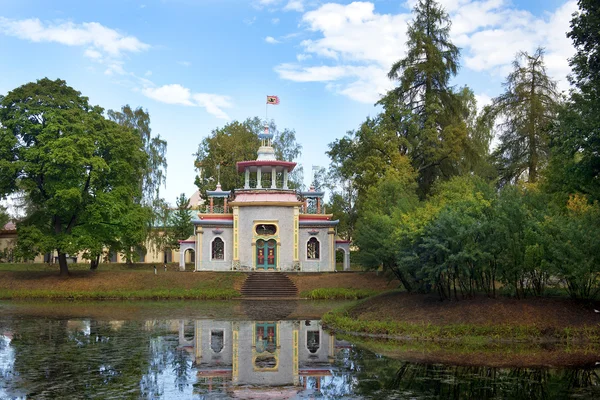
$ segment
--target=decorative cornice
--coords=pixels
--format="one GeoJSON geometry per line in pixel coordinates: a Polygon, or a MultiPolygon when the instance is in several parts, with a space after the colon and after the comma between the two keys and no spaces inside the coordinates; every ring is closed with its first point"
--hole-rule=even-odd
{"type": "Polygon", "coordinates": [[[300,220],[320,220],[318,221],[325,220],[330,220],[333,216],[333,214],[304,214],[300,213],[299,216],[300,220]]]}
{"type": "Polygon", "coordinates": [[[280,206],[288,207],[299,206],[303,203],[292,201],[272,201],[274,202],[266,201],[257,201],[241,202],[235,201],[228,204],[231,206],[245,207],[254,206],[280,206]]]}

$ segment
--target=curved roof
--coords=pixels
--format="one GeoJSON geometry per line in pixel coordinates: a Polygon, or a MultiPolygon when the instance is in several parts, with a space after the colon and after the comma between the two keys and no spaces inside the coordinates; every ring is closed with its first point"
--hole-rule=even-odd
{"type": "Polygon", "coordinates": [[[244,172],[245,169],[251,167],[267,166],[276,167],[282,167],[286,170],[291,171],[295,168],[296,164],[295,162],[282,161],[276,160],[254,160],[252,161],[242,161],[236,163],[238,172],[244,172]]]}

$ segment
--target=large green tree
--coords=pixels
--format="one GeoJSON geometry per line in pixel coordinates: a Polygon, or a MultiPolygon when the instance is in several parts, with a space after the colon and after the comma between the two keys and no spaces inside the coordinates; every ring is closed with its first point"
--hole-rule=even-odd
{"type": "Polygon", "coordinates": [[[498,125],[500,132],[498,148],[494,151],[494,156],[502,182],[513,182],[523,177],[525,171],[528,182],[535,183],[538,179],[539,171],[546,163],[548,159],[548,136],[555,123],[558,109],[558,94],[555,82],[547,75],[543,58],[544,50],[539,47],[532,56],[525,52],[520,52],[513,63],[513,70],[508,76],[504,84],[505,92],[493,100],[493,104],[488,110],[492,116],[503,118],[502,122],[498,125]]]}
{"type": "Polygon", "coordinates": [[[131,129],[141,138],[145,152],[148,156],[148,161],[146,169],[144,172],[142,183],[142,196],[141,202],[147,205],[152,205],[155,200],[160,198],[160,188],[165,185],[167,165],[166,157],[167,143],[160,135],[153,135],[150,126],[150,115],[140,107],[133,109],[128,105],[124,105],[120,111],[108,110],[107,114],[109,119],[116,122],[120,125],[131,129]]]}
{"type": "Polygon", "coordinates": [[[593,200],[600,200],[600,39],[600,4],[593,0],[578,0],[579,11],[571,19],[571,30],[567,35],[573,42],[576,52],[570,63],[573,72],[570,76],[570,82],[574,87],[567,105],[562,109],[559,127],[552,138],[553,150],[551,185],[555,191],[570,193],[577,191],[588,194],[593,200]]]}
{"type": "Polygon", "coordinates": [[[149,164],[141,138],[131,130],[104,118],[102,108],[90,105],[87,98],[61,80],[52,81],[46,78],[14,89],[0,102],[0,123],[3,127],[0,131],[0,196],[5,196],[20,190],[24,192],[32,205],[32,210],[19,225],[19,246],[25,255],[31,256],[57,249],[61,275],[68,274],[66,254],[75,254],[92,246],[97,251],[104,239],[116,238],[136,224],[135,216],[142,214],[141,207],[133,201],[142,195],[140,182],[149,164]],[[98,232],[99,227],[107,227],[98,232]]]}
{"type": "Polygon", "coordinates": [[[119,239],[121,252],[130,264],[136,259],[138,250],[145,248],[145,244],[149,238],[157,239],[153,225],[154,220],[160,219],[164,202],[160,196],[160,188],[165,185],[167,165],[166,157],[167,143],[160,135],[153,135],[150,125],[150,115],[140,107],[133,109],[128,105],[124,105],[120,111],[108,110],[107,114],[109,119],[128,129],[132,130],[141,139],[144,150],[148,157],[148,161],[141,180],[141,196],[134,199],[135,202],[143,206],[143,212],[133,216],[133,220],[129,221],[130,229],[122,233],[119,239]]]}
{"type": "MultiPolygon", "coordinates": [[[[257,136],[264,131],[264,124],[257,116],[241,122],[237,121],[230,122],[223,127],[216,129],[199,144],[195,163],[198,173],[195,182],[203,195],[209,190],[215,190],[219,178],[223,191],[243,187],[244,181],[243,175],[237,172],[236,163],[240,161],[256,160],[260,141],[257,136]]],[[[301,145],[297,143],[294,130],[286,129],[280,132],[274,122],[269,121],[269,131],[274,134],[273,145],[277,158],[286,161],[295,161],[301,154],[301,145]]],[[[290,179],[290,188],[299,187],[302,183],[301,168],[297,167],[290,179]]]]}
{"type": "Polygon", "coordinates": [[[448,179],[452,176],[465,172],[465,163],[472,164],[472,156],[478,155],[476,150],[487,152],[487,148],[473,143],[474,132],[470,132],[467,123],[476,113],[476,108],[470,107],[474,102],[474,97],[470,89],[464,89],[456,93],[449,83],[451,78],[456,75],[459,67],[459,49],[449,40],[451,21],[441,5],[433,0],[419,0],[413,11],[414,18],[408,27],[407,53],[405,57],[394,63],[389,72],[388,77],[399,82],[398,86],[387,94],[379,103],[387,109],[398,108],[397,112],[388,112],[392,129],[403,139],[403,147],[418,175],[419,191],[420,197],[424,198],[438,179],[448,179]]]}

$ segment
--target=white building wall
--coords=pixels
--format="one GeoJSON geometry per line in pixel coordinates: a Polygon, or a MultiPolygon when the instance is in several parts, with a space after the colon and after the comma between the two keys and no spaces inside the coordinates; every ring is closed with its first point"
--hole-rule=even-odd
{"type": "Polygon", "coordinates": [[[198,270],[228,271],[232,269],[233,249],[233,227],[204,227],[202,237],[202,253],[198,270]],[[220,237],[224,241],[225,247],[224,260],[212,260],[212,242],[216,237],[220,237]],[[221,233],[215,233],[214,230],[224,231],[221,233]]]}
{"type": "Polygon", "coordinates": [[[305,272],[314,272],[333,271],[335,266],[331,264],[331,252],[335,250],[330,248],[330,241],[329,227],[300,227],[299,234],[299,248],[301,264],[301,270],[305,272]],[[307,257],[307,244],[310,238],[314,237],[318,239],[320,244],[320,256],[318,260],[309,260],[307,257]],[[314,235],[310,234],[309,231],[318,231],[318,233],[314,235]]]}
{"type": "Polygon", "coordinates": [[[289,270],[293,267],[294,232],[293,219],[294,207],[270,206],[249,206],[239,208],[239,252],[241,267],[254,268],[255,247],[251,245],[255,236],[254,226],[257,221],[268,221],[266,222],[277,224],[279,228],[275,237],[280,243],[277,256],[280,270],[289,270]]]}

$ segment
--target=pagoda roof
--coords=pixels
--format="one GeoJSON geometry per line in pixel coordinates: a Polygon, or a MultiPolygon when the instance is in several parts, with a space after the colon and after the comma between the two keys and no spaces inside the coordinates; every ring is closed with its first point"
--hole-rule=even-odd
{"type": "Polygon", "coordinates": [[[295,162],[282,161],[278,160],[255,160],[251,161],[245,161],[237,162],[237,168],[238,172],[244,172],[245,168],[256,167],[266,166],[277,167],[282,167],[286,170],[291,171],[295,168],[296,164],[295,162]]]}

